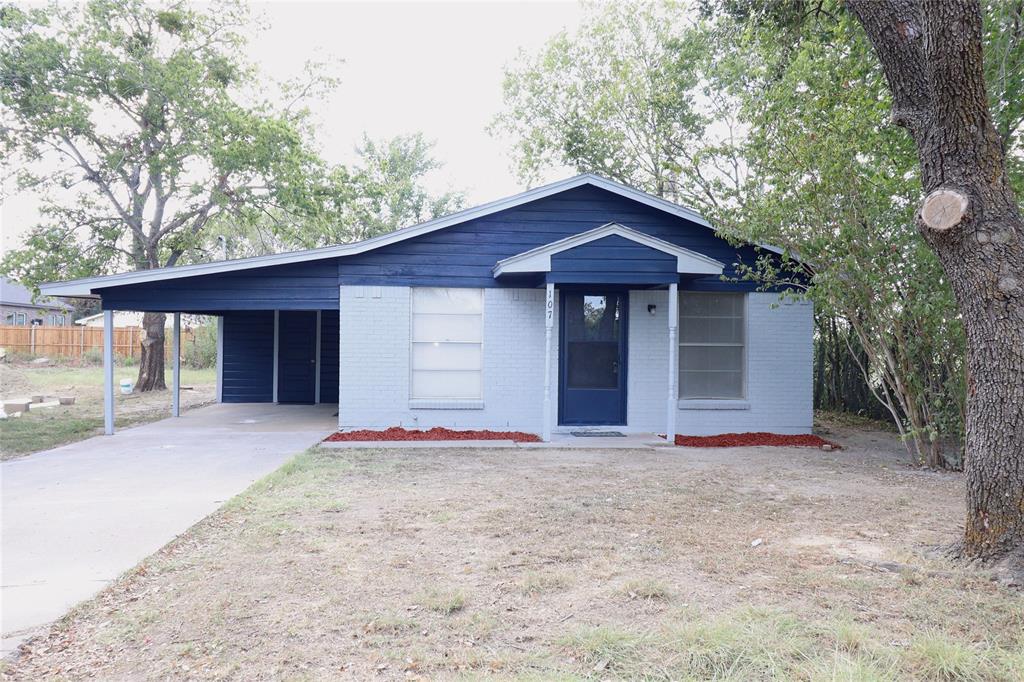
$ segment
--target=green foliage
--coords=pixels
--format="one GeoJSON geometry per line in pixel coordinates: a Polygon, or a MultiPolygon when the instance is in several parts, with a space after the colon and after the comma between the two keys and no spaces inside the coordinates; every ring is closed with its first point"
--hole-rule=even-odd
{"type": "Polygon", "coordinates": [[[210,318],[207,323],[194,328],[192,339],[184,345],[183,361],[185,365],[197,369],[201,369],[215,367],[217,360],[217,328],[215,318],[210,318]]]}
{"type": "Polygon", "coordinates": [[[350,169],[335,168],[323,183],[331,189],[333,211],[321,217],[309,216],[296,220],[273,208],[254,221],[240,222],[229,216],[214,218],[208,231],[204,252],[216,254],[220,246],[218,238],[226,237],[228,256],[233,258],[268,254],[293,249],[312,248],[362,240],[454,212],[463,206],[464,194],[456,190],[434,195],[425,188],[424,183],[429,173],[443,165],[432,157],[433,144],[418,133],[377,141],[365,137],[357,150],[361,160],[350,169]]]}
{"type": "Polygon", "coordinates": [[[534,181],[545,167],[568,165],[580,172],[595,172],[659,195],[702,206],[715,205],[725,187],[735,187],[740,180],[740,169],[729,164],[723,155],[730,133],[730,112],[719,92],[703,87],[701,68],[710,49],[707,35],[687,25],[686,8],[673,3],[654,4],[631,2],[594,6],[575,37],[561,32],[538,55],[524,55],[505,75],[504,90],[506,109],[495,120],[492,130],[513,135],[516,141],[512,152],[520,175],[527,182],[534,181]],[[714,130],[723,129],[716,137],[724,147],[709,143],[714,130]]]}

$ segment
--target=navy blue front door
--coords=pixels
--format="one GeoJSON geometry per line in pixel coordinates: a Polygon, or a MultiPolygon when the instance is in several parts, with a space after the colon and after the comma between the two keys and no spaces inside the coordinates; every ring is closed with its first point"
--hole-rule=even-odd
{"type": "Polygon", "coordinates": [[[559,423],[566,425],[624,425],[626,416],[626,381],[627,295],[623,292],[585,292],[563,291],[561,295],[560,346],[559,423]]]}
{"type": "Polygon", "coordinates": [[[278,322],[278,403],[315,403],[316,361],[316,313],[309,311],[280,311],[278,322]]]}

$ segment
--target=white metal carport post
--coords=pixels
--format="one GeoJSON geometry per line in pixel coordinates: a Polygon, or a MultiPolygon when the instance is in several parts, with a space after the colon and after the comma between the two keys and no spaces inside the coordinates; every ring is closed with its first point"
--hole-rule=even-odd
{"type": "Polygon", "coordinates": [[[546,286],[545,315],[545,365],[543,411],[543,428],[542,439],[546,442],[551,441],[552,429],[551,380],[551,367],[552,337],[554,314],[554,284],[549,282],[546,286]]]}
{"type": "Polygon", "coordinates": [[[172,344],[172,352],[173,356],[172,367],[172,417],[180,417],[180,331],[181,316],[180,312],[173,313],[172,344]]]}
{"type": "Polygon", "coordinates": [[[672,282],[669,286],[668,307],[669,366],[667,409],[666,439],[669,444],[674,444],[676,432],[676,420],[678,396],[677,384],[678,378],[677,364],[678,358],[678,350],[677,335],[679,310],[678,303],[678,284],[672,282]]]}
{"type": "Polygon", "coordinates": [[[113,361],[113,310],[104,310],[103,343],[104,387],[104,434],[109,435],[114,435],[114,383],[113,374],[114,370],[113,361]]]}

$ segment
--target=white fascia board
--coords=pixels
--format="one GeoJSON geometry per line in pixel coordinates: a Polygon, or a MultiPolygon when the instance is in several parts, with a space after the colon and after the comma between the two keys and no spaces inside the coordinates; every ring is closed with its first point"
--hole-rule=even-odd
{"type": "Polygon", "coordinates": [[[499,261],[493,269],[494,276],[498,277],[505,274],[551,272],[551,256],[606,237],[615,235],[659,251],[676,256],[677,260],[677,272],[689,274],[714,275],[721,275],[725,265],[717,260],[616,223],[609,223],[600,227],[547,244],[499,261]]]}
{"type": "MultiPolygon", "coordinates": [[[[39,289],[47,295],[79,297],[92,296],[95,289],[227,272],[355,255],[498,212],[584,185],[594,186],[685,219],[710,229],[715,229],[702,216],[693,210],[593,174],[583,174],[461,211],[456,213],[356,243],[233,260],[132,272],[70,281],[42,284],[39,289]]],[[[782,252],[772,247],[765,247],[778,253],[782,252]]]]}

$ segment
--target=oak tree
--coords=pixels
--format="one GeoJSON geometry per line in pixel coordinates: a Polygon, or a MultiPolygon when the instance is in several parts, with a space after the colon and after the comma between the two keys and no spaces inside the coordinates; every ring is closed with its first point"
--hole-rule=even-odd
{"type": "Polygon", "coordinates": [[[985,83],[982,10],[978,0],[848,0],[848,7],[863,26],[883,68],[892,96],[892,121],[908,130],[918,153],[924,197],[917,216],[918,228],[941,262],[957,300],[967,337],[968,390],[965,464],[967,515],[962,546],[964,556],[988,559],[1024,556],[1024,219],[1008,175],[1004,139],[994,126],[985,83]]]}

